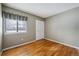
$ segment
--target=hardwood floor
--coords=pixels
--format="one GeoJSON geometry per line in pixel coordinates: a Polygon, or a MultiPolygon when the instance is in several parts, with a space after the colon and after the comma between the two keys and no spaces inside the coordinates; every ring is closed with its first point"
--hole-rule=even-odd
{"type": "Polygon", "coordinates": [[[0,57],[2,55],[2,51],[0,51],[0,57]]]}
{"type": "Polygon", "coordinates": [[[7,50],[2,53],[2,56],[79,56],[79,50],[77,50],[77,49],[66,46],[63,45],[58,43],[54,42],[44,39],[40,40],[39,40],[32,43],[28,44],[15,48],[7,50]]]}

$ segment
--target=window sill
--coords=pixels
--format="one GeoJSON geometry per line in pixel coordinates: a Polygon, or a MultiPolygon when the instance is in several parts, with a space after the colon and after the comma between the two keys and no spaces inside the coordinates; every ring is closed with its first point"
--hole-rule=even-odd
{"type": "Polygon", "coordinates": [[[24,34],[28,32],[11,32],[7,33],[8,32],[4,33],[5,35],[10,34],[24,34]]]}

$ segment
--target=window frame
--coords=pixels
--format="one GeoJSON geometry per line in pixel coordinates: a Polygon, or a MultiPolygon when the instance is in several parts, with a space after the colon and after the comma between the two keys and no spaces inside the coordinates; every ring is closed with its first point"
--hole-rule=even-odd
{"type": "Polygon", "coordinates": [[[20,19],[18,18],[13,20],[16,20],[16,24],[17,22],[16,27],[16,32],[7,32],[6,25],[6,19],[8,18],[5,18],[4,14],[8,12],[4,12],[2,13],[3,17],[3,29],[5,34],[9,34],[18,33],[27,33],[27,21],[27,17],[15,14],[9,13],[7,14],[17,15],[18,16],[25,17],[25,20],[21,20],[26,22],[26,23],[25,27],[26,25],[26,29],[22,31],[24,32],[21,32],[18,28],[19,24],[18,23],[20,19]]]}

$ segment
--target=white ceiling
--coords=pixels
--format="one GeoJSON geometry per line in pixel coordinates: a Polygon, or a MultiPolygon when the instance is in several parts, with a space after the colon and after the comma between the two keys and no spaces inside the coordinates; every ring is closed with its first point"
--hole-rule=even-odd
{"type": "Polygon", "coordinates": [[[22,11],[27,12],[34,15],[39,16],[43,18],[44,18],[55,15],[57,14],[65,11],[79,6],[79,4],[77,3],[4,3],[4,5],[5,5],[12,8],[17,9],[22,11]]]}

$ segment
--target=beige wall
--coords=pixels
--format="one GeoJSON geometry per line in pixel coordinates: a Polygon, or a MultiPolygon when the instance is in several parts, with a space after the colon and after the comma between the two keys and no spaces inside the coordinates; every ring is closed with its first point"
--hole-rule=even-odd
{"type": "Polygon", "coordinates": [[[2,12],[1,3],[0,5],[0,52],[2,48],[2,12]]]}
{"type": "Polygon", "coordinates": [[[18,33],[8,34],[4,34],[3,47],[3,49],[17,45],[23,43],[35,40],[36,38],[36,22],[35,24],[36,20],[44,20],[41,18],[27,13],[25,13],[21,11],[10,8],[3,6],[3,11],[9,12],[12,13],[21,15],[26,16],[28,17],[27,26],[27,33],[18,33]]]}
{"type": "Polygon", "coordinates": [[[45,33],[45,37],[50,39],[53,40],[54,40],[64,43],[74,46],[79,47],[79,7],[77,8],[75,8],[64,12],[56,15],[54,16],[52,16],[46,19],[45,24],[45,30],[46,28],[45,33]]]}

